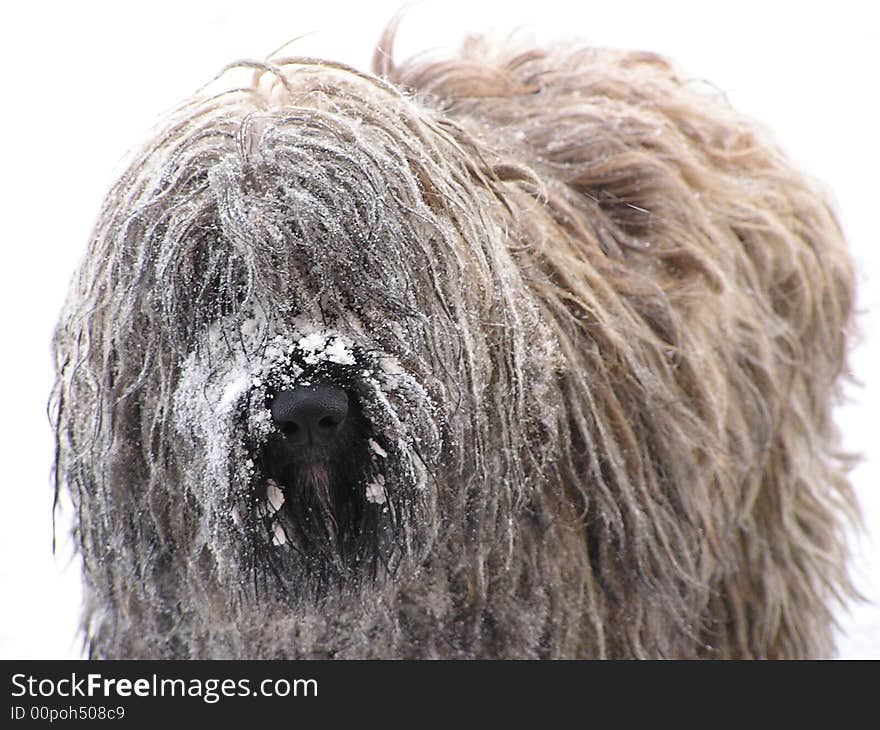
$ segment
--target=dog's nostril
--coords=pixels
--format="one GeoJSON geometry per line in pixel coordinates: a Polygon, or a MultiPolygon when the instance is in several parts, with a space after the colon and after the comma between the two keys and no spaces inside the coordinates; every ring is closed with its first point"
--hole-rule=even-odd
{"type": "Polygon", "coordinates": [[[329,445],[338,434],[348,414],[349,404],[348,394],[342,389],[328,385],[304,386],[296,389],[280,391],[275,397],[270,408],[274,423],[287,439],[298,445],[329,445]]]}

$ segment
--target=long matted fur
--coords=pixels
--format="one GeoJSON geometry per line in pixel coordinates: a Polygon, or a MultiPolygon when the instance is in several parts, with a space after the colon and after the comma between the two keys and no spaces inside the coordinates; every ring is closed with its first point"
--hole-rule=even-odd
{"type": "Polygon", "coordinates": [[[93,657],[802,657],[831,655],[832,607],[848,593],[844,516],[856,514],[830,415],[853,307],[853,273],[837,224],[820,192],[754,126],[719,99],[682,81],[668,63],[653,55],[581,47],[523,48],[469,40],[455,59],[391,62],[392,29],[385,35],[372,76],[335,63],[297,57],[254,64],[253,84],[192,98],[171,115],[111,188],[55,337],[58,379],[53,400],[58,445],[57,482],[73,496],[86,583],[86,636],[93,657]],[[283,493],[263,472],[261,453],[274,431],[268,407],[279,388],[326,381],[345,388],[360,410],[343,478],[328,470],[283,493]],[[346,515],[321,496],[333,478],[352,490],[346,515]]]}

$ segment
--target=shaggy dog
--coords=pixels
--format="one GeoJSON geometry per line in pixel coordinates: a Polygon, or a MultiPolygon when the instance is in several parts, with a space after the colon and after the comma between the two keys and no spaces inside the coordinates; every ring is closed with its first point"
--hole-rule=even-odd
{"type": "Polygon", "coordinates": [[[832,654],[832,610],[847,594],[845,526],[856,511],[831,419],[853,306],[853,272],[835,219],[815,186],[792,168],[763,132],[708,92],[690,86],[657,56],[581,47],[527,48],[469,40],[455,59],[392,62],[393,26],[382,39],[372,74],[308,57],[244,63],[253,82],[195,96],[169,116],[110,190],[54,339],[58,378],[52,401],[57,438],[56,488],[70,490],[86,585],[85,632],[92,657],[597,657],[812,657],[832,654]]]}

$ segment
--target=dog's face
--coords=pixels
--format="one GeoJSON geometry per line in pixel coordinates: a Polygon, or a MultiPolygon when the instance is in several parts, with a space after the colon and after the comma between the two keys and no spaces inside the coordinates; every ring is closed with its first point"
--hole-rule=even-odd
{"type": "Polygon", "coordinates": [[[212,529],[212,550],[228,548],[231,578],[250,570],[287,596],[311,596],[394,572],[400,558],[431,539],[430,530],[409,527],[429,508],[428,475],[436,471],[443,452],[443,434],[462,374],[449,379],[445,370],[460,368],[462,346],[454,290],[463,277],[445,258],[454,234],[425,204],[402,150],[385,132],[348,116],[304,109],[250,117],[238,130],[246,143],[218,151],[192,200],[203,206],[184,255],[160,248],[158,256],[196,261],[192,270],[171,278],[167,306],[187,313],[170,317],[169,329],[183,325],[180,375],[174,387],[174,422],[196,461],[207,461],[203,474],[184,474],[212,529]],[[438,265],[454,276],[436,276],[438,265]]]}
{"type": "Polygon", "coordinates": [[[500,243],[505,231],[481,216],[482,194],[470,192],[470,182],[430,161],[431,150],[409,150],[411,132],[360,100],[359,118],[313,110],[249,118],[239,130],[248,143],[213,160],[203,192],[206,225],[200,225],[187,257],[204,264],[193,272],[200,286],[174,280],[174,308],[187,298],[187,316],[174,315],[169,327],[197,322],[201,329],[185,333],[186,349],[174,398],[177,428],[189,439],[196,459],[207,453],[207,484],[189,484],[216,529],[211,545],[234,545],[234,562],[267,577],[291,596],[314,595],[393,572],[400,558],[431,544],[443,519],[462,519],[436,513],[431,476],[449,468],[479,480],[490,428],[512,439],[531,424],[520,396],[538,393],[547,378],[543,349],[525,351],[525,331],[533,332],[542,349],[553,345],[518,283],[518,270],[500,243]],[[479,397],[491,378],[511,397],[484,410],[459,408],[461,401],[479,397]],[[486,422],[493,409],[504,414],[486,422]]]}
{"type": "MultiPolygon", "coordinates": [[[[552,469],[554,341],[526,287],[506,239],[516,226],[487,165],[466,136],[382,82],[307,63],[276,83],[286,98],[234,92],[184,105],[109,198],[58,349],[65,401],[79,403],[80,416],[63,439],[71,455],[86,454],[95,471],[69,469],[79,498],[97,513],[108,503],[150,517],[115,538],[131,565],[159,544],[175,567],[162,575],[166,592],[209,622],[198,590],[222,596],[221,614],[302,615],[315,597],[364,594],[381,580],[415,576],[454,530],[456,551],[485,521],[512,538],[514,525],[481,505],[524,503],[545,469],[552,469]],[[101,483],[120,494],[110,499],[94,485],[101,483]]],[[[83,553],[103,556],[109,532],[98,518],[83,553]]],[[[150,596],[144,601],[164,606],[165,598],[150,596]]]]}

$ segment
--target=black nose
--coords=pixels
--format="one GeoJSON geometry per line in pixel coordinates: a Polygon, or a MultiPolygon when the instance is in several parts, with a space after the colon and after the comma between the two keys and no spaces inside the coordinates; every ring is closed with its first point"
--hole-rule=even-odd
{"type": "Polygon", "coordinates": [[[284,390],[277,393],[271,406],[271,415],[276,426],[294,445],[327,446],[333,442],[340,430],[348,414],[349,405],[348,396],[344,390],[328,385],[305,386],[290,390],[284,390]]]}

